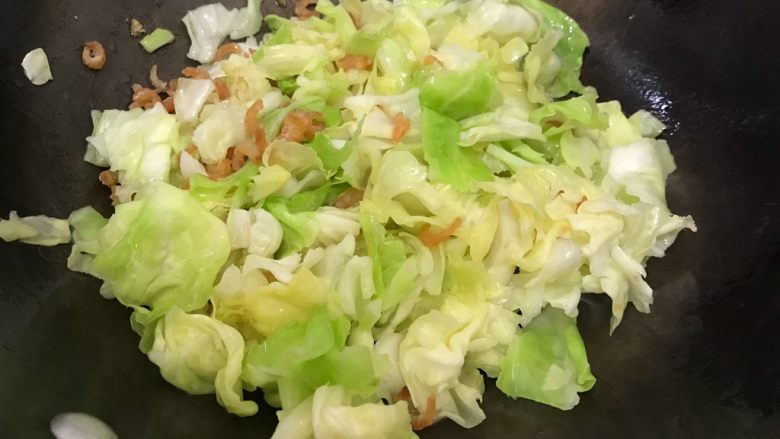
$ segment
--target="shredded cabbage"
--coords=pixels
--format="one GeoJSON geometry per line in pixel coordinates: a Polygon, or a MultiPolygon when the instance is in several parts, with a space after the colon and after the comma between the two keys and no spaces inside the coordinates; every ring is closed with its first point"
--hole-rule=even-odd
{"type": "Polygon", "coordinates": [[[247,6],[240,9],[228,9],[220,3],[205,5],[189,11],[182,20],[186,27],[192,43],[187,54],[189,58],[204,63],[212,61],[218,48],[225,38],[229,37],[234,40],[253,36],[260,30],[262,16],[260,10],[260,0],[248,0],[247,6]]]}
{"type": "Polygon", "coordinates": [[[644,270],[649,257],[662,257],[682,229],[697,229],[691,217],[672,214],[666,203],[666,181],[675,168],[670,145],[657,137],[665,126],[644,110],[627,117],[618,102],[599,102],[596,90],[580,84],[579,75],[588,38],[569,16],[540,0],[388,1],[318,1],[316,9],[322,16],[306,19],[266,16],[271,32],[258,43],[252,36],[260,27],[259,0],[238,11],[213,3],[188,12],[184,20],[193,43],[187,56],[207,64],[224,39],[249,37],[239,52],[201,67],[212,79],[179,78],[174,100],[175,116],[163,108],[95,111],[85,159],[114,173],[116,211],[108,220],[89,207],[74,212],[67,221],[15,216],[0,222],[0,237],[45,245],[67,242],[73,226],[74,246],[67,266],[105,281],[100,293],[133,309],[131,324],[141,337],[140,347],[170,383],[190,393],[213,393],[227,410],[243,417],[258,410],[242,393],[260,388],[267,402],[279,410],[278,438],[413,438],[418,429],[445,418],[469,429],[483,421],[484,375],[497,379],[498,388],[512,398],[524,397],[568,411],[595,383],[575,320],[582,293],[602,293],[611,298],[610,330],[615,330],[630,306],[647,313],[654,298],[644,270]]]}
{"type": "Polygon", "coordinates": [[[42,48],[37,48],[26,54],[21,64],[28,79],[35,85],[39,86],[45,84],[53,79],[47,55],[42,48]]]}
{"type": "Polygon", "coordinates": [[[68,221],[39,215],[26,217],[19,217],[16,211],[11,211],[8,220],[0,219],[0,239],[7,241],[14,241],[18,240],[24,243],[45,246],[53,246],[70,242],[71,236],[68,221]]]}

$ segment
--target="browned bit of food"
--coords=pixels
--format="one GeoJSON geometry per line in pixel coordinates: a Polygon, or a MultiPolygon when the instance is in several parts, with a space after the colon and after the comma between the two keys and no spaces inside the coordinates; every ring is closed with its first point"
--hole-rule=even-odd
{"type": "Polygon", "coordinates": [[[149,77],[151,85],[155,88],[156,91],[160,92],[167,89],[167,83],[159,79],[158,72],[158,68],[156,64],[151,67],[149,77]]]}
{"type": "Polygon", "coordinates": [[[438,232],[431,231],[430,224],[423,225],[419,234],[419,238],[423,244],[429,247],[434,247],[438,245],[454,234],[461,225],[463,220],[458,216],[448,227],[438,232]]]}
{"type": "Polygon", "coordinates": [[[213,180],[219,180],[230,175],[232,172],[232,166],[231,159],[226,158],[214,164],[206,165],[206,170],[209,178],[213,180]]]}
{"type": "Polygon", "coordinates": [[[164,99],[161,102],[166,111],[170,114],[175,114],[175,109],[174,98],[171,96],[169,96],[164,99]]]}
{"type": "Polygon", "coordinates": [[[166,94],[170,95],[168,96],[173,96],[175,93],[176,89],[178,85],[178,78],[176,78],[169,81],[168,82],[168,86],[166,90],[166,94]]]}
{"type": "Polygon", "coordinates": [[[232,42],[224,44],[218,48],[215,54],[214,61],[220,61],[228,58],[232,54],[236,54],[243,55],[243,51],[237,43],[232,42]]]}
{"type": "MultiPolygon", "coordinates": [[[[264,153],[265,145],[261,149],[260,145],[256,142],[246,140],[241,142],[236,146],[236,150],[234,155],[239,154],[243,156],[257,164],[261,159],[263,151],[264,153]]],[[[264,143],[264,134],[262,140],[264,143]]]]}
{"type": "Polygon", "coordinates": [[[111,187],[115,186],[119,183],[118,179],[118,175],[114,172],[109,170],[105,170],[100,172],[98,178],[101,183],[107,187],[111,187]]]}
{"type": "Polygon", "coordinates": [[[358,55],[347,55],[343,58],[336,62],[339,67],[346,71],[353,70],[359,70],[370,71],[372,67],[372,60],[366,56],[358,55]]]}
{"type": "Polygon", "coordinates": [[[429,54],[423,58],[423,64],[426,65],[430,65],[434,64],[443,65],[443,64],[438,58],[433,55],[429,54]]]}
{"type": "Polygon", "coordinates": [[[103,68],[107,60],[104,48],[103,48],[102,44],[96,41],[89,41],[84,44],[82,52],[82,61],[84,65],[93,70],[99,70],[103,68]]]}
{"type": "Polygon", "coordinates": [[[154,90],[147,88],[142,88],[134,92],[132,99],[132,103],[130,104],[129,109],[139,108],[148,109],[153,108],[156,103],[163,102],[158,92],[154,90]]]}
{"type": "Polygon", "coordinates": [[[146,31],[144,27],[137,19],[133,18],[130,22],[130,35],[133,37],[138,37],[146,33],[146,31]]]}
{"type": "Polygon", "coordinates": [[[314,5],[318,2],[315,0],[296,0],[294,12],[299,19],[304,20],[319,15],[314,11],[313,11],[308,8],[310,5],[314,5]]]}
{"type": "Polygon", "coordinates": [[[250,137],[255,134],[258,125],[257,118],[258,114],[263,108],[263,103],[262,99],[258,99],[246,112],[244,121],[245,131],[246,135],[250,137]]]}
{"type": "Polygon", "coordinates": [[[228,157],[231,161],[231,167],[234,172],[242,168],[247,161],[248,158],[246,154],[243,153],[243,150],[239,150],[237,147],[229,148],[228,157]]]}
{"type": "Polygon", "coordinates": [[[436,394],[432,394],[428,396],[425,410],[417,415],[413,416],[411,421],[413,430],[421,430],[432,425],[435,421],[436,407],[436,394]]]}
{"type": "Polygon", "coordinates": [[[338,208],[345,209],[356,206],[359,204],[363,197],[364,193],[360,190],[356,188],[349,188],[340,194],[334,202],[333,206],[338,208]]]}
{"type": "Polygon", "coordinates": [[[193,67],[187,67],[182,70],[182,76],[193,79],[210,79],[210,76],[208,72],[202,69],[193,67]]]}
{"type": "Polygon", "coordinates": [[[407,134],[411,127],[411,122],[401,111],[395,115],[393,121],[392,142],[395,144],[399,143],[407,134]]]}
{"type": "Polygon", "coordinates": [[[214,79],[213,81],[219,101],[227,100],[230,96],[230,91],[226,84],[225,84],[223,80],[219,79],[214,79]]]}
{"type": "Polygon", "coordinates": [[[348,14],[354,25],[355,25],[356,29],[360,30],[363,26],[363,24],[360,20],[356,18],[356,13],[354,13],[347,8],[348,10],[348,14]]]}
{"type": "Polygon", "coordinates": [[[116,205],[119,204],[119,197],[116,192],[118,187],[119,189],[119,185],[110,186],[111,190],[110,198],[112,202],[112,205],[116,205]]]}
{"type": "Polygon", "coordinates": [[[403,401],[409,401],[411,400],[411,396],[409,392],[408,387],[404,386],[398,393],[395,397],[394,402],[403,401]]]}
{"type": "Polygon", "coordinates": [[[575,213],[578,212],[579,209],[582,205],[584,203],[588,200],[588,197],[584,195],[583,195],[576,205],[575,208],[575,213]]]}
{"type": "Polygon", "coordinates": [[[263,126],[259,125],[255,132],[255,142],[257,149],[259,153],[259,157],[261,158],[267,146],[266,134],[263,126]]]}
{"type": "Polygon", "coordinates": [[[279,136],[282,139],[294,142],[301,142],[313,139],[316,133],[324,129],[325,127],[324,123],[320,121],[322,114],[318,112],[312,112],[297,110],[288,114],[283,121],[279,136]]]}

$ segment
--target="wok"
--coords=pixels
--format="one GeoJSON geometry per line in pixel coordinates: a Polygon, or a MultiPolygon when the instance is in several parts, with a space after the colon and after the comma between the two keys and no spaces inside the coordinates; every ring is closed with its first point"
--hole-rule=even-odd
{"type": "MultiPolygon", "coordinates": [[[[646,107],[670,126],[666,133],[679,167],[667,182],[671,210],[696,217],[699,233],[684,232],[665,258],[648,263],[649,283],[656,289],[652,315],[641,315],[632,309],[612,337],[608,334],[609,304],[605,297],[587,296],[580,308],[580,326],[598,382],[575,409],[565,412],[528,401],[507,399],[489,383],[483,406],[488,420],[470,431],[444,421],[423,432],[422,438],[571,438],[673,438],[677,437],[760,438],[780,437],[780,230],[778,226],[780,95],[779,2],[765,0],[563,0],[555,2],[579,21],[593,41],[584,68],[584,82],[598,87],[602,100],[619,99],[628,113],[646,107]]],[[[132,82],[144,82],[150,65],[159,64],[162,78],[173,76],[184,64],[188,39],[179,18],[203,1],[4,0],[0,17],[0,167],[0,213],[42,214],[65,217],[74,209],[93,203],[109,214],[108,192],[97,182],[97,169],[82,161],[84,138],[91,131],[89,109],[126,107],[132,82]],[[175,30],[176,43],[148,56],[128,33],[127,19],[135,16],[150,30],[159,25],[175,30]],[[44,87],[33,87],[18,66],[26,51],[44,46],[50,58],[55,80],[44,87]],[[103,71],[91,72],[80,64],[81,43],[94,39],[104,42],[110,59],[103,71]]],[[[163,381],[154,365],[137,350],[137,336],[130,330],[126,308],[98,296],[98,281],[65,270],[68,247],[40,248],[13,243],[0,245],[0,438],[49,438],[48,421],[60,412],[83,411],[104,419],[123,438],[268,438],[275,425],[275,412],[264,405],[257,416],[242,419],[228,414],[209,396],[189,396],[163,381]]],[[[266,14],[275,9],[271,2],[265,3],[266,14]]]]}

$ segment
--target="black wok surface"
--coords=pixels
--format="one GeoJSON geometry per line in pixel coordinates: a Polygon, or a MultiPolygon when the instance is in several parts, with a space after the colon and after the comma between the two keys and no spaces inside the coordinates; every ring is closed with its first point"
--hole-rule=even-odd
{"type": "MultiPolygon", "coordinates": [[[[655,438],[780,438],[780,214],[780,143],[779,2],[767,0],[563,0],[558,3],[581,23],[593,41],[584,69],[585,82],[597,86],[603,99],[620,99],[628,113],[646,107],[671,126],[667,134],[680,169],[669,179],[669,201],[674,212],[693,214],[701,230],[695,234],[684,231],[665,259],[651,261],[648,269],[656,300],[650,316],[630,310],[614,335],[608,336],[609,306],[604,297],[589,297],[581,306],[580,326],[598,383],[572,412],[564,412],[528,401],[511,401],[489,384],[483,405],[488,419],[474,430],[464,430],[446,421],[423,432],[422,438],[655,438]]],[[[81,161],[85,138],[91,130],[89,109],[127,106],[132,82],[144,82],[150,65],[157,62],[165,78],[183,67],[188,39],[179,18],[201,1],[4,0],[0,24],[0,215],[16,208],[22,215],[41,214],[65,217],[74,209],[93,203],[108,214],[107,192],[97,183],[97,169],[81,161]],[[175,30],[177,43],[148,56],[128,33],[125,19],[137,16],[149,30],[159,25],[175,30]],[[41,88],[30,85],[19,65],[26,51],[43,46],[49,55],[55,80],[41,88]],[[102,72],[90,72],[80,64],[80,45],[91,38],[104,42],[111,58],[102,72]]],[[[68,247],[40,248],[13,243],[0,245],[0,438],[47,438],[49,419],[64,411],[84,411],[104,419],[124,438],[264,438],[273,432],[276,414],[266,406],[254,417],[241,419],[227,414],[210,396],[191,397],[164,382],[154,365],[136,349],[137,338],[128,325],[129,312],[116,302],[100,298],[97,281],[65,270],[68,247]]]]}

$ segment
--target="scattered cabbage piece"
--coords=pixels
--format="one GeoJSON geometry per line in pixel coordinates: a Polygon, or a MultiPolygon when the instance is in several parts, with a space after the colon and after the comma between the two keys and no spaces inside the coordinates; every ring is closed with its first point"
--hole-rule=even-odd
{"type": "Polygon", "coordinates": [[[6,241],[20,241],[29,244],[45,246],[53,246],[70,242],[71,236],[68,221],[40,215],[36,216],[23,217],[19,217],[16,211],[11,211],[8,220],[0,219],[0,238],[6,241]]]}
{"type": "Polygon", "coordinates": [[[346,340],[350,330],[350,322],[344,317],[331,319],[326,308],[320,307],[312,312],[306,323],[294,323],[280,328],[270,337],[261,344],[255,345],[248,350],[245,362],[243,376],[245,382],[252,386],[265,386],[272,380],[277,382],[282,409],[293,408],[315,392],[318,387],[328,384],[343,386],[350,389],[371,393],[376,380],[370,349],[364,346],[346,346],[346,340]]]}
{"type": "Polygon", "coordinates": [[[609,161],[608,176],[616,183],[622,186],[628,194],[638,197],[641,201],[654,205],[665,205],[665,182],[668,175],[674,168],[674,163],[668,153],[668,148],[665,143],[658,142],[647,139],[643,139],[630,144],[616,147],[611,150],[609,161]]]}
{"type": "Polygon", "coordinates": [[[263,56],[258,63],[268,74],[271,79],[280,79],[312,71],[321,68],[329,59],[327,48],[320,44],[313,45],[300,43],[294,44],[281,44],[264,47],[262,52],[263,56]]]}
{"type": "Polygon", "coordinates": [[[380,403],[354,403],[355,398],[349,396],[343,389],[336,386],[324,386],[319,388],[313,397],[312,405],[313,407],[312,424],[317,437],[330,438],[356,438],[366,437],[411,439],[416,437],[411,428],[407,404],[403,402],[387,405],[380,403]]]}
{"type": "Polygon", "coordinates": [[[423,145],[425,158],[431,169],[431,179],[449,183],[456,189],[460,191],[471,191],[474,187],[474,183],[478,181],[487,181],[492,179],[492,174],[488,168],[476,155],[471,149],[458,146],[460,127],[456,121],[426,108],[423,112],[423,145]]]}
{"type": "Polygon", "coordinates": [[[206,394],[216,392],[218,402],[231,412],[240,416],[249,416],[255,414],[258,409],[256,402],[242,400],[241,370],[244,353],[244,340],[238,331],[232,327],[206,315],[187,314],[174,306],[156,326],[154,343],[148,354],[150,360],[158,366],[163,377],[173,385],[192,394],[206,394]]]}
{"type": "Polygon", "coordinates": [[[548,126],[544,133],[546,138],[550,139],[559,134],[571,129],[578,128],[603,129],[607,127],[607,120],[597,105],[595,92],[590,92],[579,96],[546,104],[532,112],[529,116],[529,120],[534,123],[539,124],[546,122],[548,126]]]}
{"type": "Polygon", "coordinates": [[[174,104],[177,109],[176,116],[177,120],[181,122],[195,122],[197,119],[207,99],[215,90],[213,81],[205,79],[198,79],[182,78],[178,80],[176,91],[174,95],[174,104]]]}
{"type": "Polygon", "coordinates": [[[229,36],[231,39],[236,40],[253,36],[258,33],[262,24],[261,4],[261,0],[247,0],[247,6],[240,9],[233,24],[233,28],[229,36]]]}
{"type": "Polygon", "coordinates": [[[514,398],[523,397],[547,404],[563,410],[568,410],[576,406],[579,401],[578,393],[590,390],[597,381],[591,373],[583,342],[576,325],[576,320],[553,308],[547,308],[527,326],[523,328],[512,343],[502,364],[497,386],[505,393],[514,398]]]}
{"type": "Polygon", "coordinates": [[[630,117],[629,120],[640,132],[643,137],[654,138],[661,134],[666,129],[666,125],[646,110],[639,110],[630,117]]]}
{"type": "Polygon", "coordinates": [[[278,220],[266,210],[258,208],[250,211],[233,208],[229,213],[227,220],[228,232],[231,237],[231,249],[245,249],[251,254],[267,258],[272,256],[280,247],[283,235],[283,229],[278,220]]]}
{"type": "Polygon", "coordinates": [[[325,134],[321,133],[317,133],[312,141],[308,145],[315,151],[322,162],[325,169],[335,171],[339,169],[352,152],[352,143],[345,143],[338,149],[333,141],[325,134]]]}
{"type": "Polygon", "coordinates": [[[208,175],[204,165],[186,151],[180,151],[179,168],[183,179],[188,180],[195,175],[202,175],[206,176],[208,175]]]}
{"type": "Polygon", "coordinates": [[[91,274],[91,261],[101,250],[99,239],[100,231],[109,221],[92,207],[85,207],[71,213],[68,219],[68,223],[73,229],[73,247],[67,265],[70,270],[91,274]]]}
{"type": "Polygon", "coordinates": [[[319,221],[315,211],[335,198],[336,194],[342,191],[343,187],[326,185],[316,190],[299,193],[287,199],[278,196],[267,199],[264,204],[264,208],[274,216],[281,224],[284,234],[283,242],[279,251],[280,255],[285,256],[297,252],[310,245],[315,241],[322,226],[319,221]]]}
{"type": "Polygon", "coordinates": [[[94,130],[91,136],[87,138],[88,144],[85,160],[100,166],[110,166],[111,171],[117,172],[120,185],[115,193],[118,199],[123,202],[130,201],[135,195],[156,182],[167,182],[171,166],[171,154],[184,148],[180,134],[176,116],[170,114],[159,104],[147,111],[136,109],[127,111],[109,110],[93,114],[94,130]]]}
{"type": "Polygon", "coordinates": [[[380,222],[386,223],[390,217],[395,223],[409,227],[422,223],[434,223],[442,227],[448,226],[455,219],[457,206],[449,203],[455,197],[443,190],[439,190],[427,180],[428,171],[426,166],[420,163],[410,151],[392,150],[385,153],[379,162],[373,186],[368,189],[364,197],[363,208],[380,222]]]}
{"type": "Polygon", "coordinates": [[[228,10],[222,3],[208,4],[189,11],[182,20],[186,27],[191,43],[187,56],[192,59],[202,63],[212,62],[218,48],[226,37],[236,40],[254,35],[260,30],[262,16],[260,10],[261,0],[249,0],[245,8],[228,10]]]}
{"type": "Polygon", "coordinates": [[[230,245],[225,224],[206,210],[186,192],[163,183],[158,183],[143,193],[140,199],[117,206],[116,212],[99,232],[98,241],[100,249],[91,261],[90,272],[104,281],[119,301],[127,306],[146,307],[151,311],[141,320],[151,322],[167,313],[173,306],[188,312],[201,308],[205,305],[218,272],[228,257],[230,245]]]}
{"type": "Polygon", "coordinates": [[[590,44],[589,39],[576,22],[562,11],[541,0],[512,0],[530,9],[538,11],[542,14],[548,32],[557,32],[561,34],[554,51],[561,65],[559,70],[548,90],[549,95],[555,98],[564,96],[573,91],[578,92],[582,91],[582,85],[579,78],[581,69],[584,51],[590,44]]]}
{"type": "Polygon", "coordinates": [[[54,417],[50,423],[50,430],[56,439],[115,439],[119,436],[103,421],[91,415],[84,413],[63,413],[54,417]]]}
{"type": "Polygon", "coordinates": [[[515,35],[526,40],[532,40],[538,31],[539,24],[533,14],[523,7],[507,4],[501,1],[493,0],[476,1],[477,6],[472,8],[467,18],[466,25],[466,30],[478,35],[486,33],[499,41],[503,41],[515,35]]]}
{"type": "Polygon", "coordinates": [[[266,76],[266,72],[249,58],[233,54],[221,64],[221,69],[225,76],[221,79],[226,83],[230,91],[230,96],[237,98],[240,102],[247,102],[251,103],[259,99],[263,100],[263,109],[258,113],[261,115],[278,107],[281,103],[282,97],[278,90],[273,90],[266,76]]]}
{"type": "Polygon", "coordinates": [[[472,146],[481,142],[488,142],[503,141],[515,139],[527,139],[540,140],[544,139],[540,126],[528,120],[521,109],[511,106],[502,106],[492,112],[484,113],[460,121],[461,129],[459,143],[464,146],[472,146]]]}
{"type": "Polygon", "coordinates": [[[189,194],[198,201],[205,207],[210,210],[220,207],[243,207],[249,204],[251,197],[250,190],[253,180],[258,174],[258,167],[251,162],[246,164],[238,171],[232,174],[228,177],[218,181],[213,180],[202,174],[193,175],[190,179],[190,183],[189,194]]]}
{"type": "Polygon", "coordinates": [[[342,438],[346,439],[373,438],[417,439],[417,435],[412,430],[407,403],[403,401],[390,405],[379,403],[359,403],[359,398],[348,393],[343,387],[327,385],[318,388],[314,395],[298,405],[295,409],[281,412],[279,426],[272,437],[276,439],[288,438],[326,438],[331,439],[342,438]]]}
{"type": "Polygon", "coordinates": [[[197,148],[203,162],[207,164],[215,164],[226,157],[228,148],[237,144],[245,137],[244,117],[246,110],[240,105],[233,101],[224,101],[212,106],[208,106],[204,109],[201,121],[193,133],[192,142],[197,148]]]}
{"type": "Polygon", "coordinates": [[[42,85],[53,79],[47,55],[42,48],[37,48],[26,54],[21,64],[28,79],[35,85],[42,85]]]}
{"type": "Polygon", "coordinates": [[[486,112],[493,108],[496,91],[496,81],[495,74],[486,63],[481,63],[473,69],[465,71],[452,71],[434,68],[421,74],[420,95],[420,101],[422,105],[448,117],[458,120],[477,114],[486,112]]]}
{"type": "MultiPolygon", "coordinates": [[[[239,329],[247,340],[256,340],[271,336],[283,325],[306,320],[314,309],[326,302],[328,290],[324,281],[313,275],[307,268],[299,268],[286,283],[277,282],[260,286],[260,285],[245,284],[251,288],[244,288],[244,283],[229,287],[223,283],[225,274],[213,297],[216,318],[239,329]]],[[[263,260],[256,257],[249,257],[242,272],[244,276],[251,275],[251,271],[260,271],[263,260]]]]}
{"type": "Polygon", "coordinates": [[[258,205],[262,205],[265,199],[270,196],[276,194],[280,191],[285,188],[292,178],[292,174],[287,170],[281,166],[277,165],[273,165],[259,169],[259,174],[251,178],[251,185],[250,183],[252,201],[258,205]]]}

